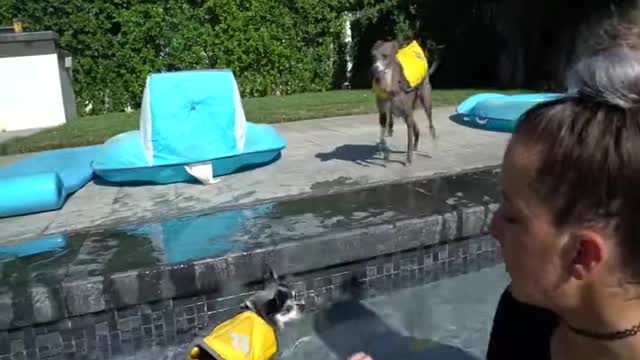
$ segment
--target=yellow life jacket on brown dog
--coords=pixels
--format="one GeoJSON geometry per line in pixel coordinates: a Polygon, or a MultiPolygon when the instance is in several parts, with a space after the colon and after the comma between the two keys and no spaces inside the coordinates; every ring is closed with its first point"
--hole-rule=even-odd
{"type": "Polygon", "coordinates": [[[189,360],[197,360],[202,359],[202,350],[219,360],[269,360],[278,352],[278,345],[275,330],[265,321],[253,311],[245,311],[215,327],[210,334],[196,342],[189,356],[189,360]]]}
{"type": "MultiPolygon", "coordinates": [[[[398,50],[396,57],[403,71],[403,74],[409,84],[403,91],[408,92],[413,90],[424,80],[428,73],[428,61],[425,52],[415,40],[406,46],[398,50]]],[[[386,90],[374,83],[373,88],[374,93],[379,97],[386,99],[391,95],[386,90]]]]}
{"type": "Polygon", "coordinates": [[[415,88],[418,84],[424,80],[428,72],[428,61],[425,53],[418,43],[414,40],[408,45],[402,48],[397,52],[396,57],[403,70],[403,73],[411,88],[415,88]]]}

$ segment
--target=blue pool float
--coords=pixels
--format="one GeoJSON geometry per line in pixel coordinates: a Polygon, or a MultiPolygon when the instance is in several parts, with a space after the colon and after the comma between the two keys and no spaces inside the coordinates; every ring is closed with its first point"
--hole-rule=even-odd
{"type": "Polygon", "coordinates": [[[496,93],[481,93],[472,96],[463,101],[456,109],[456,113],[449,118],[457,124],[473,128],[497,132],[512,132],[521,116],[528,110],[539,103],[554,100],[565,96],[565,94],[555,93],[524,94],[520,95],[507,95],[496,93]]]}
{"type": "Polygon", "coordinates": [[[117,183],[146,182],[163,184],[192,181],[198,179],[187,170],[194,165],[200,166],[210,179],[233,173],[246,168],[261,166],[278,159],[286,145],[285,141],[272,126],[255,124],[247,122],[236,81],[231,70],[210,70],[184,71],[148,75],[143,96],[140,119],[140,129],[120,134],[106,141],[93,162],[93,169],[96,175],[108,181],[117,183]]]}
{"type": "Polygon", "coordinates": [[[48,151],[17,161],[0,169],[0,217],[15,216],[60,209],[68,197],[88,183],[93,177],[91,163],[99,150],[100,146],[91,146],[48,151]]]}
{"type": "Polygon", "coordinates": [[[61,251],[67,246],[67,240],[65,234],[59,234],[45,237],[13,245],[4,245],[0,246],[0,255],[10,257],[8,258],[17,257],[24,257],[55,251],[61,251]]]}

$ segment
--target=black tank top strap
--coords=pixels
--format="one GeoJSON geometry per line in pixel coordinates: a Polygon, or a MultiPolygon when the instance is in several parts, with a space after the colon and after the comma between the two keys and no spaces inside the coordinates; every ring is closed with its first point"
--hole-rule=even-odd
{"type": "Polygon", "coordinates": [[[554,330],[558,324],[558,317],[551,311],[520,302],[513,297],[508,286],[500,298],[494,318],[487,353],[486,360],[521,359],[550,360],[550,340],[554,330]]]}

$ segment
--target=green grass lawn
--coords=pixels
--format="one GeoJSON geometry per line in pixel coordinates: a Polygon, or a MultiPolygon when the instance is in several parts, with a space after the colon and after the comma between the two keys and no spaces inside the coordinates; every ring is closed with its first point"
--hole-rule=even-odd
{"type": "MultiPolygon", "coordinates": [[[[316,93],[299,94],[279,97],[248,98],[243,101],[248,121],[256,123],[275,123],[336,116],[372,113],[376,111],[373,97],[370,90],[341,90],[316,93]]],[[[123,132],[139,128],[139,112],[131,113],[112,113],[103,115],[82,117],[71,121],[62,126],[45,130],[31,136],[13,139],[0,144],[0,155],[6,155],[40,151],[61,148],[99,144],[113,136],[123,132]]],[[[453,90],[434,90],[433,98],[434,106],[454,106],[475,93],[492,91],[484,89],[457,89],[453,90]]],[[[523,93],[527,91],[514,90],[512,91],[498,91],[506,94],[523,93]]]]}

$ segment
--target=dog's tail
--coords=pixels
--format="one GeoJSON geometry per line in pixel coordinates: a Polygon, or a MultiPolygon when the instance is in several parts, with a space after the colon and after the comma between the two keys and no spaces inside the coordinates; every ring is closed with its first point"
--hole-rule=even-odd
{"type": "Polygon", "coordinates": [[[435,61],[432,65],[432,66],[429,67],[428,72],[428,76],[430,77],[436,71],[439,64],[439,61],[435,61]]]}

